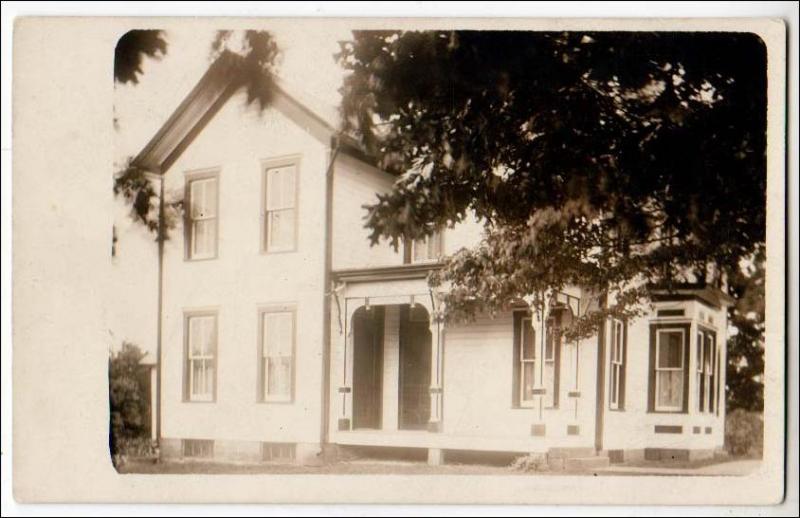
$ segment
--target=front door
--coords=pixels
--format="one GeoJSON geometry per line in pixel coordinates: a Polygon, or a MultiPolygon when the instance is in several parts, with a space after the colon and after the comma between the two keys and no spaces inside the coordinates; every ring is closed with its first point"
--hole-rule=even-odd
{"type": "Polygon", "coordinates": [[[354,338],[353,363],[353,428],[381,429],[382,403],[383,337],[384,309],[381,305],[368,310],[361,308],[354,314],[353,327],[354,338]]]}
{"type": "Polygon", "coordinates": [[[418,307],[412,310],[407,306],[402,306],[400,312],[400,323],[399,346],[400,358],[399,381],[399,429],[426,429],[430,417],[431,348],[432,339],[427,314],[424,309],[418,307]]]}

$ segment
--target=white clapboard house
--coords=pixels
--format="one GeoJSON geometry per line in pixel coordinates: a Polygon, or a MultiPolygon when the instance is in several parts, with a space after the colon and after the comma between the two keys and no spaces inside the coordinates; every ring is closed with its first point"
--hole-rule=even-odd
{"type": "Polygon", "coordinates": [[[158,318],[156,431],[163,456],[263,461],[317,462],[325,453],[353,446],[400,448],[427,454],[429,462],[438,463],[459,452],[547,453],[552,464],[596,466],[633,458],[696,458],[711,455],[723,446],[727,308],[731,300],[716,288],[687,286],[676,291],[654,293],[650,313],[632,322],[609,320],[597,337],[567,342],[558,331],[570,319],[591,309],[592,299],[577,286],[554,295],[544,315],[519,303],[507,312],[458,325],[441,322],[440,298],[425,281],[442,257],[479,240],[482,228],[477,222],[461,224],[424,241],[409,243],[396,252],[389,244],[369,245],[362,206],[393,187],[394,176],[376,168],[355,142],[340,134],[338,116],[304,103],[298,93],[279,85],[272,103],[264,112],[246,104],[244,87],[223,59],[215,63],[133,162],[149,171],[166,201],[183,198],[185,216],[161,250],[158,318]]]}

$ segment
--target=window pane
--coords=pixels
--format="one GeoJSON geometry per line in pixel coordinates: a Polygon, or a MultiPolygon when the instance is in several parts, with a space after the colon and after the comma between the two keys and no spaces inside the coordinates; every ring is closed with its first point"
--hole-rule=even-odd
{"type": "Polygon", "coordinates": [[[662,407],[679,408],[682,406],[683,392],[683,371],[662,371],[657,373],[658,379],[658,405],[662,407]]]}
{"type": "Polygon", "coordinates": [[[619,374],[618,366],[614,365],[611,371],[611,379],[610,394],[612,403],[617,403],[617,389],[619,374]]]}
{"type": "Polygon", "coordinates": [[[204,194],[205,190],[204,182],[195,180],[190,183],[190,196],[191,218],[194,219],[201,217],[204,212],[204,206],[203,206],[205,198],[204,194]]]}
{"type": "Polygon", "coordinates": [[[215,217],[217,212],[216,204],[217,200],[216,189],[217,183],[216,179],[209,179],[202,182],[205,188],[204,193],[203,212],[202,217],[215,217]]]}
{"type": "Polygon", "coordinates": [[[281,174],[282,178],[282,207],[294,207],[295,193],[295,171],[294,167],[288,167],[283,169],[281,174]]]}
{"type": "Polygon", "coordinates": [[[523,368],[522,385],[523,389],[522,394],[522,399],[526,401],[532,400],[533,396],[534,380],[534,369],[535,363],[523,363],[523,368]]]}
{"type": "Polygon", "coordinates": [[[283,357],[271,357],[267,359],[268,365],[268,375],[267,373],[268,385],[267,390],[269,396],[288,396],[290,387],[291,375],[291,358],[283,357]]]}
{"type": "Polygon", "coordinates": [[[287,167],[275,168],[267,171],[267,191],[266,210],[276,210],[294,207],[295,203],[295,169],[293,165],[287,167]]]}
{"type": "Polygon", "coordinates": [[[703,334],[698,332],[697,337],[697,367],[696,367],[698,371],[702,371],[703,367],[703,353],[704,347],[703,334]]]}
{"type": "Polygon", "coordinates": [[[534,334],[533,330],[531,326],[531,321],[525,318],[522,322],[522,359],[529,360],[535,359],[534,334]]]}
{"type": "Polygon", "coordinates": [[[294,243],[295,218],[294,209],[285,209],[270,212],[269,217],[268,240],[268,248],[273,249],[293,248],[294,243]]]}
{"type": "Polygon", "coordinates": [[[282,186],[280,180],[280,169],[272,169],[267,171],[267,203],[266,210],[272,210],[282,208],[281,203],[282,197],[282,186]]]}
{"type": "Polygon", "coordinates": [[[194,230],[193,243],[193,256],[204,256],[213,255],[215,246],[216,232],[216,219],[206,219],[204,220],[198,220],[193,223],[194,230]]]}
{"type": "Polygon", "coordinates": [[[545,350],[544,354],[546,362],[554,359],[554,334],[550,323],[548,323],[546,331],[545,350]]]}
{"type": "Polygon", "coordinates": [[[713,337],[709,334],[705,334],[705,357],[704,361],[705,371],[707,374],[711,374],[712,370],[712,365],[714,356],[713,343],[713,337]]]}
{"type": "Polygon", "coordinates": [[[264,335],[265,339],[264,350],[264,356],[282,356],[291,357],[292,353],[293,331],[293,314],[289,312],[281,313],[266,313],[264,316],[264,335]]]}
{"type": "Polygon", "coordinates": [[[683,334],[680,332],[659,332],[659,343],[658,368],[681,368],[682,364],[682,352],[683,334]]]}
{"type": "Polygon", "coordinates": [[[425,239],[419,239],[414,241],[413,250],[414,248],[413,262],[419,262],[424,261],[428,259],[427,254],[427,250],[426,243],[425,239]]]}
{"type": "Polygon", "coordinates": [[[191,391],[192,395],[201,395],[205,393],[205,384],[204,367],[203,362],[199,360],[191,361],[192,373],[192,384],[191,391]]]}

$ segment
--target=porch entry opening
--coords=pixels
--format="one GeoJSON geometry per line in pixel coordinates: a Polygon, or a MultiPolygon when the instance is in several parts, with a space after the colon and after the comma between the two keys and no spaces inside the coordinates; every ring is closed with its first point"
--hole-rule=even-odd
{"type": "Polygon", "coordinates": [[[427,311],[419,305],[412,308],[408,305],[404,305],[400,307],[399,338],[399,412],[398,427],[402,430],[415,430],[426,429],[430,418],[431,354],[432,338],[427,311]]]}
{"type": "MultiPolygon", "coordinates": [[[[384,429],[384,411],[391,412],[395,403],[384,399],[385,387],[397,386],[397,428],[401,430],[427,430],[431,414],[431,402],[432,336],[428,312],[423,306],[406,304],[391,307],[376,305],[358,308],[352,316],[353,349],[352,380],[352,429],[384,429]],[[395,347],[396,355],[385,352],[385,347],[395,347]],[[398,363],[393,366],[387,364],[393,357],[398,363]]],[[[386,391],[386,396],[391,398],[394,390],[386,391]]]]}

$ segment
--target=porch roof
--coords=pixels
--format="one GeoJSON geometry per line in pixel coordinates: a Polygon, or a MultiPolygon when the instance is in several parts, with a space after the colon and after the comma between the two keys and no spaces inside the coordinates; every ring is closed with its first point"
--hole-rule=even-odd
{"type": "Polygon", "coordinates": [[[332,272],[334,280],[350,283],[361,283],[404,280],[426,279],[429,273],[442,267],[442,262],[431,263],[409,264],[386,266],[348,269],[336,270],[332,272]]]}

